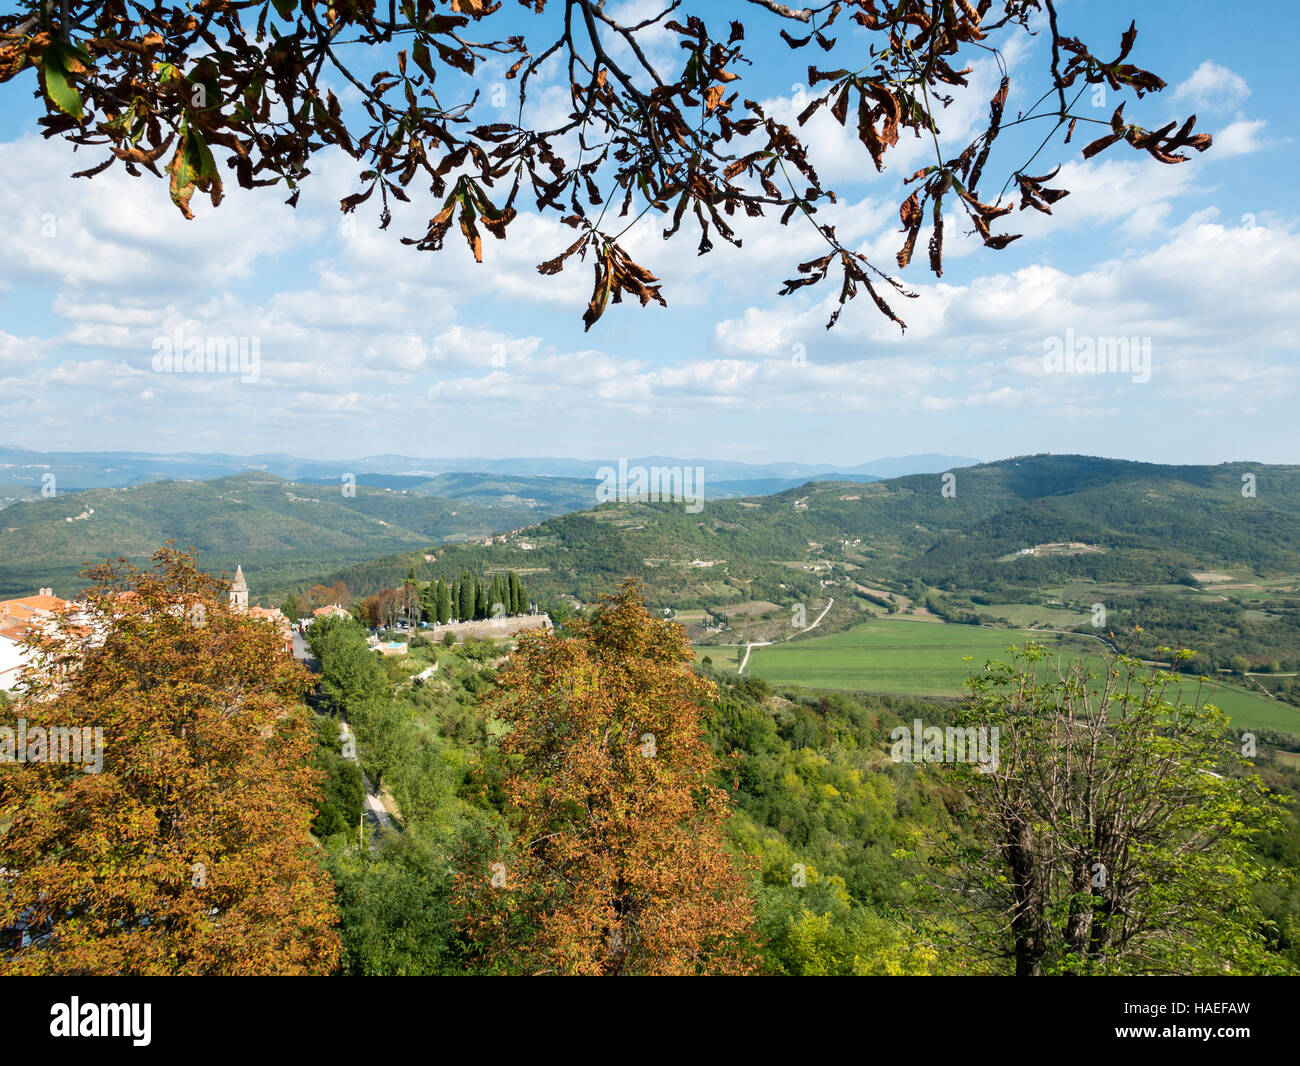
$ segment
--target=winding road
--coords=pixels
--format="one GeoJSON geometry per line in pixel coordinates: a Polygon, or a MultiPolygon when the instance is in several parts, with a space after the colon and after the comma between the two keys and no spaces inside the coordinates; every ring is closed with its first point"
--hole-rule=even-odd
{"type": "MultiPolygon", "coordinates": [[[[737,672],[738,676],[742,675],[749,658],[751,649],[755,647],[762,647],[784,642],[792,638],[784,638],[784,640],[747,643],[745,653],[737,672]]],[[[834,598],[830,597],[826,606],[814,621],[795,635],[802,635],[818,626],[834,602],[834,598]]]]}

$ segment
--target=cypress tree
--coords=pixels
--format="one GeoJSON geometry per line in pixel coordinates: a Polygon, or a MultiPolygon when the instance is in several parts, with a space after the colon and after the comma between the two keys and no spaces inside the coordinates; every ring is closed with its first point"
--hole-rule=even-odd
{"type": "Polygon", "coordinates": [[[488,609],[486,593],[480,581],[476,577],[474,586],[475,594],[475,619],[484,619],[488,617],[488,609]]]}
{"type": "Polygon", "coordinates": [[[461,576],[458,597],[458,618],[462,621],[471,620],[474,616],[474,599],[473,576],[466,570],[461,576]]]}
{"type": "Polygon", "coordinates": [[[437,585],[436,603],[437,609],[437,620],[439,624],[447,624],[451,618],[451,597],[449,587],[443,578],[439,577],[437,585]]]}

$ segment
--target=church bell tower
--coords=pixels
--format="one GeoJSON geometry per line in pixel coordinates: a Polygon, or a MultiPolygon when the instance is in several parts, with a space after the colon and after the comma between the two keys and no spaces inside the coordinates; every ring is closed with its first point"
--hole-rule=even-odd
{"type": "Polygon", "coordinates": [[[248,611],[248,587],[242,571],[242,565],[239,565],[233,582],[230,588],[229,597],[230,606],[237,611],[248,611]]]}

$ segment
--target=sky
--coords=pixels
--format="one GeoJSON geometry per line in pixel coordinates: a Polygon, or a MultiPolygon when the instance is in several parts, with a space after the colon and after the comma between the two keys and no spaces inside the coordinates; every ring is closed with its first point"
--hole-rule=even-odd
{"type": "MultiPolygon", "coordinates": [[[[179,216],[162,181],[113,169],[87,181],[68,176],[99,159],[37,135],[32,73],[0,86],[0,443],[48,451],[283,452],[332,460],[388,452],[430,457],[691,455],[754,462],[859,463],[880,456],[934,451],[990,459],[1041,452],[1082,453],[1169,463],[1299,462],[1300,248],[1294,185],[1298,151],[1289,34],[1260,29],[1291,24],[1290,4],[1256,0],[1249,21],[1208,0],[1156,3],[1062,0],[1062,28],[1109,56],[1134,15],[1140,32],[1131,60],[1166,78],[1165,92],[1127,103],[1125,116],[1151,128],[1193,112],[1215,147],[1172,168],[1121,145],[1085,162],[1077,151],[1091,136],[1043,153],[1070,193],[1048,216],[1014,211],[1000,230],[1025,234],[1003,251],[984,249],[961,222],[944,235],[949,258],[942,279],[929,274],[923,251],[900,277],[919,296],[893,303],[909,326],[902,332],[862,296],[826,331],[837,284],[777,296],[797,263],[820,253],[821,239],[808,224],[739,226],[745,247],[696,256],[694,234],[665,243],[662,218],[648,216],[625,236],[628,250],[661,278],[668,308],[616,305],[586,334],[580,319],[592,286],[587,263],[546,278],[535,269],[574,239],[556,218],[522,213],[505,243],[488,238],[481,266],[456,239],[436,254],[402,246],[397,237],[418,234],[438,207],[412,185],[413,203],[382,233],[367,206],[345,219],[337,210],[360,168],[337,152],[318,156],[295,210],[280,189],[240,190],[232,179],[219,209],[196,197],[194,222],[179,216]],[[255,375],[164,373],[154,369],[160,338],[244,337],[260,355],[255,375]],[[1139,360],[1125,372],[1071,373],[1045,357],[1124,337],[1139,360]]],[[[840,201],[819,216],[881,266],[893,267],[903,182],[933,148],[905,137],[878,175],[863,150],[823,112],[804,129],[817,167],[840,201]]],[[[779,22],[749,4],[709,0],[711,26],[733,9],[749,23],[754,66],[742,69],[741,91],[785,119],[802,109],[813,49],[792,53],[774,38],[779,22]]],[[[1017,29],[994,38],[1014,80],[1008,115],[1031,103],[1044,86],[1046,43],[1017,29]]],[[[945,150],[980,130],[999,75],[992,57],[975,58],[970,87],[940,118],[945,150]]],[[[647,0],[611,0],[610,11],[630,19],[659,9],[647,0]]],[[[553,77],[538,86],[537,107],[556,111],[562,89],[553,77]]],[[[1119,101],[1107,92],[1080,102],[1105,120],[1119,101]]],[[[668,35],[650,43],[654,57],[676,63],[668,35]]],[[[502,67],[476,74],[488,102],[502,67]]],[[[999,179],[1022,161],[1010,136],[999,179]]],[[[518,14],[521,28],[542,35],[536,17],[518,14]]],[[[357,96],[340,85],[345,110],[357,96]]]]}

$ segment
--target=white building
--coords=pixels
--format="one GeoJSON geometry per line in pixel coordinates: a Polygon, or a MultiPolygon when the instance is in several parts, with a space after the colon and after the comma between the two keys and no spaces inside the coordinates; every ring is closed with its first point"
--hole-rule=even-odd
{"type": "Polygon", "coordinates": [[[11,691],[16,687],[21,669],[31,658],[31,651],[21,643],[32,629],[49,624],[55,616],[68,610],[73,605],[53,595],[52,589],[43,588],[35,595],[0,602],[0,690],[11,691]]]}

